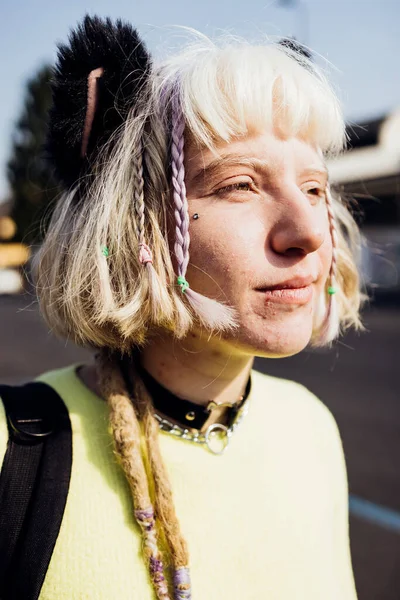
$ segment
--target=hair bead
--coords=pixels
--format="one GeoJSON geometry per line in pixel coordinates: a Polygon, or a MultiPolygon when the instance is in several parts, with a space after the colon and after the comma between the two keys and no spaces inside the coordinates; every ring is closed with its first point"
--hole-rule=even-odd
{"type": "Polygon", "coordinates": [[[153,260],[152,253],[149,247],[146,243],[143,242],[139,244],[139,260],[141,264],[145,265],[149,263],[153,263],[153,260]]]}
{"type": "Polygon", "coordinates": [[[181,567],[176,569],[174,575],[174,600],[191,600],[191,588],[190,573],[188,567],[181,567]]]}
{"type": "Polygon", "coordinates": [[[189,284],[184,276],[178,276],[177,278],[177,282],[178,284],[181,288],[181,292],[184,293],[185,293],[188,288],[190,287],[189,284]]]}

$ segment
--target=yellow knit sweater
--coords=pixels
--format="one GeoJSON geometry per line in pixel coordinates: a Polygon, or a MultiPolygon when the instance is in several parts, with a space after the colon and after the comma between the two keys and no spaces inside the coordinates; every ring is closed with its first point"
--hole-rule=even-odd
{"type": "MultiPolygon", "coordinates": [[[[356,600],[356,595],[349,549],[347,476],[340,435],[333,416],[321,401],[299,384],[254,372],[249,412],[233,436],[225,455],[214,456],[201,447],[161,432],[160,443],[171,481],[177,513],[190,551],[190,565],[194,600],[356,600]]],[[[106,403],[85,387],[76,374],[76,365],[43,374],[38,379],[51,385],[61,396],[69,409],[73,431],[73,467],[69,493],[63,521],[39,600],[153,600],[153,594],[142,557],[139,529],[134,520],[129,488],[113,453],[113,445],[107,422],[108,409],[106,403]]],[[[0,402],[0,464],[6,448],[7,432],[3,407],[0,402]]]]}

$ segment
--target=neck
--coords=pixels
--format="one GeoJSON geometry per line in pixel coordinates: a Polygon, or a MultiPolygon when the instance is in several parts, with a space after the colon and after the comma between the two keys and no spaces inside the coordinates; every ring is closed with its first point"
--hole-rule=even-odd
{"type": "MultiPolygon", "coordinates": [[[[141,354],[142,366],[162,385],[179,398],[189,400],[197,404],[205,406],[212,400],[218,404],[225,403],[235,403],[242,394],[245,388],[253,362],[253,357],[238,354],[227,348],[225,343],[219,339],[209,338],[203,333],[190,333],[188,337],[182,340],[177,340],[167,333],[151,340],[143,350],[141,354]]],[[[214,422],[220,422],[227,409],[215,409],[210,416],[205,425],[207,427],[214,422]]]]}

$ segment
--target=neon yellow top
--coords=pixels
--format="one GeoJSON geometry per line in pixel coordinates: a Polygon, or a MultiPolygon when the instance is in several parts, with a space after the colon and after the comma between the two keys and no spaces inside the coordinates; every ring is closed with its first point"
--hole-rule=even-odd
{"type": "MultiPolygon", "coordinates": [[[[190,551],[193,600],[355,600],[356,596],[349,548],[348,525],[348,495],[346,469],[340,435],[334,417],[321,401],[299,384],[254,372],[249,413],[235,432],[224,455],[215,457],[201,446],[160,433],[160,445],[168,470],[174,494],[176,510],[190,551]]],[[[69,494],[61,528],[39,600],[153,600],[153,593],[142,557],[139,530],[134,520],[130,493],[122,471],[113,454],[113,445],[107,422],[108,406],[81,382],[72,366],[43,374],[38,379],[51,385],[61,396],[69,409],[73,431],[73,463],[69,494]]],[[[6,450],[7,432],[3,407],[0,402],[0,463],[6,450]]]]}

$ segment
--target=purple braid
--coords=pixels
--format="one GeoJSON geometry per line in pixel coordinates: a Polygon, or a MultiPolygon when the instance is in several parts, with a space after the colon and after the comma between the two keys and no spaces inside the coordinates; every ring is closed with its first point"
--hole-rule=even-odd
{"type": "Polygon", "coordinates": [[[211,298],[205,296],[191,289],[186,279],[186,274],[190,258],[189,251],[190,242],[189,227],[189,214],[186,194],[184,162],[184,139],[185,121],[179,97],[180,91],[177,84],[172,92],[171,103],[171,118],[172,122],[171,135],[171,156],[173,193],[175,222],[175,242],[174,247],[177,264],[177,282],[196,315],[203,324],[212,329],[229,329],[235,326],[235,315],[233,309],[211,298]]]}
{"type": "Polygon", "coordinates": [[[178,276],[185,277],[189,261],[189,247],[190,243],[188,206],[186,194],[184,163],[184,135],[185,123],[183,114],[181,110],[178,93],[175,93],[172,98],[172,130],[171,134],[172,140],[171,150],[172,156],[172,174],[173,194],[175,209],[175,253],[178,265],[178,276]]]}

